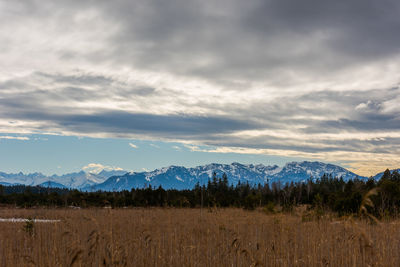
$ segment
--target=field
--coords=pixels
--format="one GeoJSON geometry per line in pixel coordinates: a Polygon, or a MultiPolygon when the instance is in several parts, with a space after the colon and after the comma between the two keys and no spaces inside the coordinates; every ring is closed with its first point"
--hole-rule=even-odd
{"type": "Polygon", "coordinates": [[[265,214],[262,210],[248,211],[240,209],[171,209],[167,208],[113,209],[10,209],[2,208],[0,212],[0,218],[17,218],[56,219],[60,222],[0,222],[0,266],[7,266],[400,266],[400,221],[381,222],[373,225],[365,221],[327,217],[309,220],[299,213],[289,214],[265,214]]]}

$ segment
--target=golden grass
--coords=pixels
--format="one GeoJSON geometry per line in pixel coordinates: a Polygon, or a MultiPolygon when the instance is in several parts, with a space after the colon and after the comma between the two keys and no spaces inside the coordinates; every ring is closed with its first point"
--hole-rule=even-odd
{"type": "Polygon", "coordinates": [[[61,219],[59,223],[35,223],[32,233],[27,232],[23,223],[0,222],[0,266],[400,266],[400,221],[385,222],[374,225],[364,221],[324,218],[314,221],[304,221],[301,216],[279,214],[267,215],[260,211],[246,211],[239,209],[221,209],[209,211],[196,209],[85,209],[79,210],[57,209],[0,209],[0,218],[23,217],[32,217],[40,219],[61,219]]]}

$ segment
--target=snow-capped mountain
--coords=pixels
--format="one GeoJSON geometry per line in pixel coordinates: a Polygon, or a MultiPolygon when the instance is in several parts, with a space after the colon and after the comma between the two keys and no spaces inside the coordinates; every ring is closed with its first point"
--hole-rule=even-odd
{"type": "Polygon", "coordinates": [[[332,175],[332,177],[342,177],[345,181],[356,178],[363,179],[367,179],[366,177],[360,176],[341,167],[336,165],[319,162],[312,162],[304,161],[302,162],[292,162],[288,163],[278,172],[271,176],[271,181],[277,182],[279,181],[284,184],[291,181],[296,182],[303,182],[311,177],[316,178],[320,178],[323,174],[332,175]]]}
{"type": "Polygon", "coordinates": [[[256,165],[250,164],[247,165],[238,163],[226,164],[210,164],[191,168],[187,168],[179,166],[172,166],[155,170],[150,172],[133,172],[120,176],[115,176],[111,177],[102,183],[82,188],[87,191],[94,191],[98,190],[109,191],[129,190],[132,188],[142,188],[148,186],[156,187],[161,186],[166,189],[172,188],[179,189],[186,189],[193,188],[197,183],[202,184],[206,184],[215,171],[217,177],[221,177],[224,173],[227,175],[229,183],[235,185],[239,182],[253,185],[276,182],[281,184],[285,184],[289,182],[303,182],[311,178],[319,178],[324,174],[332,175],[332,177],[341,177],[345,180],[353,179],[357,178],[362,179],[367,179],[336,165],[319,162],[305,162],[292,162],[288,163],[283,167],[275,166],[268,166],[260,164],[256,165]]]}
{"type": "Polygon", "coordinates": [[[0,183],[5,184],[16,184],[31,185],[35,185],[42,182],[46,181],[47,177],[41,173],[36,172],[36,173],[29,174],[25,174],[21,172],[13,174],[3,173],[5,172],[0,172],[0,183]]]}
{"type": "Polygon", "coordinates": [[[79,189],[101,183],[113,176],[123,175],[123,174],[127,173],[126,171],[116,170],[109,171],[103,170],[101,172],[97,173],[88,172],[82,171],[74,173],[67,174],[59,176],[55,175],[49,177],[49,180],[54,182],[59,183],[69,188],[75,188],[79,189]]]}
{"type": "MultiPolygon", "coordinates": [[[[377,180],[381,179],[384,173],[385,172],[381,172],[377,174],[372,178],[376,180],[377,180]]],[[[395,171],[398,171],[396,172],[400,173],[400,169],[394,169],[389,171],[392,173],[395,171]]]]}
{"type": "Polygon", "coordinates": [[[102,170],[101,172],[97,173],[88,172],[82,171],[58,176],[58,175],[47,176],[41,173],[23,174],[22,172],[14,174],[8,174],[0,171],[0,184],[5,185],[13,185],[18,184],[34,186],[38,185],[46,187],[71,188],[81,189],[81,188],[101,183],[105,181],[109,178],[113,176],[120,175],[127,173],[126,171],[118,170],[102,170]]]}

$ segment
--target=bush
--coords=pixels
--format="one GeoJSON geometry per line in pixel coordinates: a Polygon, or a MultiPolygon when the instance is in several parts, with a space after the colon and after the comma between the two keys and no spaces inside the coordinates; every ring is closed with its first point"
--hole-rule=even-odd
{"type": "Polygon", "coordinates": [[[263,211],[264,213],[269,214],[274,214],[276,213],[275,208],[275,204],[271,201],[270,201],[264,206],[263,211]]]}

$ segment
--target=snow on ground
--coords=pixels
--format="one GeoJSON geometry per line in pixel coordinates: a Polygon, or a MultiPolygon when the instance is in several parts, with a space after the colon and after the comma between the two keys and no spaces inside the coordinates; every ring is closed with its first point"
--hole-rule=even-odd
{"type": "MultiPolygon", "coordinates": [[[[0,222],[26,222],[30,221],[30,219],[20,218],[0,218],[0,222]]],[[[62,220],[58,220],[40,219],[33,219],[31,220],[35,223],[50,223],[59,222],[62,220]]]]}

